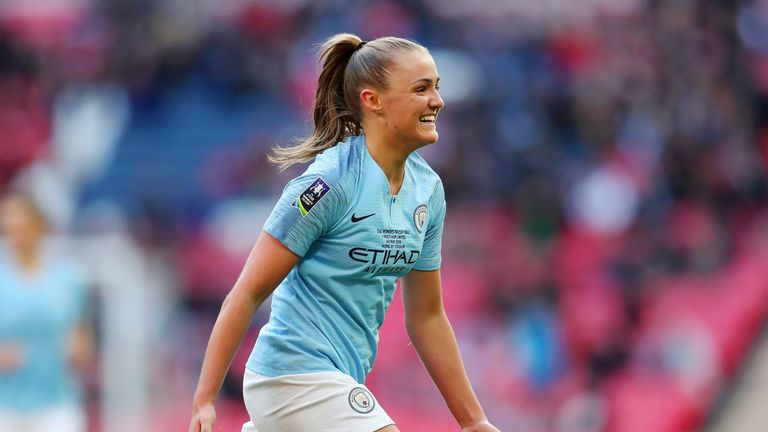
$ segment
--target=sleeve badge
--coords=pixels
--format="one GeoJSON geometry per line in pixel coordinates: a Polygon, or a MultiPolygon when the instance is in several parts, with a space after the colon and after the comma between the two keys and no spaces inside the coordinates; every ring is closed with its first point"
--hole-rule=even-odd
{"type": "Polygon", "coordinates": [[[306,190],[299,195],[295,203],[295,205],[299,210],[302,216],[303,217],[307,215],[311,210],[325,195],[331,188],[321,178],[317,178],[306,190]]]}

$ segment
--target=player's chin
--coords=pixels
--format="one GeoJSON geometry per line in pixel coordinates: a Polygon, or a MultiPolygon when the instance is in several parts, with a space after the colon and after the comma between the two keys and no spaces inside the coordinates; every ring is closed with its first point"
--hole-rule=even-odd
{"type": "Polygon", "coordinates": [[[415,148],[413,149],[417,149],[428,146],[428,145],[433,144],[437,142],[437,134],[435,134],[434,137],[430,137],[429,139],[422,139],[417,142],[415,148]]]}
{"type": "Polygon", "coordinates": [[[422,131],[423,142],[424,140],[425,144],[431,144],[437,141],[439,137],[439,135],[437,131],[434,127],[434,126],[429,129],[422,131]]]}

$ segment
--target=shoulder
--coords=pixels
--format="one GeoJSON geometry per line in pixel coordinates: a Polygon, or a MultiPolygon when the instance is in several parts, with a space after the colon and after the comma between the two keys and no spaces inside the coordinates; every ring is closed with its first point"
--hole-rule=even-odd
{"type": "Polygon", "coordinates": [[[75,251],[75,247],[71,239],[63,238],[48,238],[43,246],[43,256],[46,263],[47,271],[59,281],[79,287],[85,284],[88,277],[87,267],[75,251]]]}
{"type": "Polygon", "coordinates": [[[291,180],[284,189],[284,194],[301,206],[302,214],[307,214],[311,208],[321,201],[333,204],[329,207],[327,203],[321,207],[340,209],[345,208],[357,185],[360,177],[359,173],[361,168],[361,148],[354,136],[317,155],[315,159],[301,175],[291,180]]]}
{"type": "Polygon", "coordinates": [[[329,186],[335,186],[344,187],[352,180],[356,179],[361,168],[361,162],[363,154],[361,146],[360,137],[350,137],[345,140],[319,154],[300,177],[316,178],[320,177],[329,186]]]}
{"type": "Polygon", "coordinates": [[[417,152],[413,152],[409,157],[408,162],[408,168],[415,178],[417,184],[425,186],[436,193],[443,194],[443,189],[442,180],[438,174],[417,152]]]}

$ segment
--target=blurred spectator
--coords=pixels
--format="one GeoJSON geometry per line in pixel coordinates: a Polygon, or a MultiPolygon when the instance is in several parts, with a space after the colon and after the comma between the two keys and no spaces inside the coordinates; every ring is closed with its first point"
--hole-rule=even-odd
{"type": "Polygon", "coordinates": [[[92,336],[86,317],[86,300],[87,294],[82,276],[74,265],[54,251],[46,241],[47,228],[45,218],[33,201],[21,194],[12,192],[0,200],[0,224],[5,242],[0,257],[0,431],[47,432],[51,431],[82,432],[86,430],[86,419],[79,382],[79,373],[89,366],[94,352],[92,336]]]}

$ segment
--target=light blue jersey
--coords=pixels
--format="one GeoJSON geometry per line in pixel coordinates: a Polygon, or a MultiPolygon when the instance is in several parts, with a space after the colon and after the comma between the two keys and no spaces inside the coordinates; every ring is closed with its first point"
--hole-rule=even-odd
{"type": "Polygon", "coordinates": [[[377,352],[378,334],[396,287],[396,279],[413,269],[426,271],[439,269],[441,260],[440,254],[445,204],[443,185],[438,176],[417,153],[413,153],[407,161],[402,187],[396,196],[392,196],[384,173],[368,152],[364,136],[350,138],[319,155],[303,174],[289,182],[263,229],[302,258],[274,292],[269,322],[263,327],[247,364],[248,369],[266,376],[273,376],[338,370],[363,383],[373,364],[377,352]]]}
{"type": "Polygon", "coordinates": [[[83,321],[86,299],[84,280],[75,265],[46,258],[41,269],[35,275],[28,275],[21,272],[13,257],[0,251],[0,346],[9,344],[21,349],[21,366],[17,369],[0,371],[0,410],[23,411],[32,411],[67,403],[79,403],[79,393],[78,380],[68,361],[67,346],[72,331],[83,321]]]}

